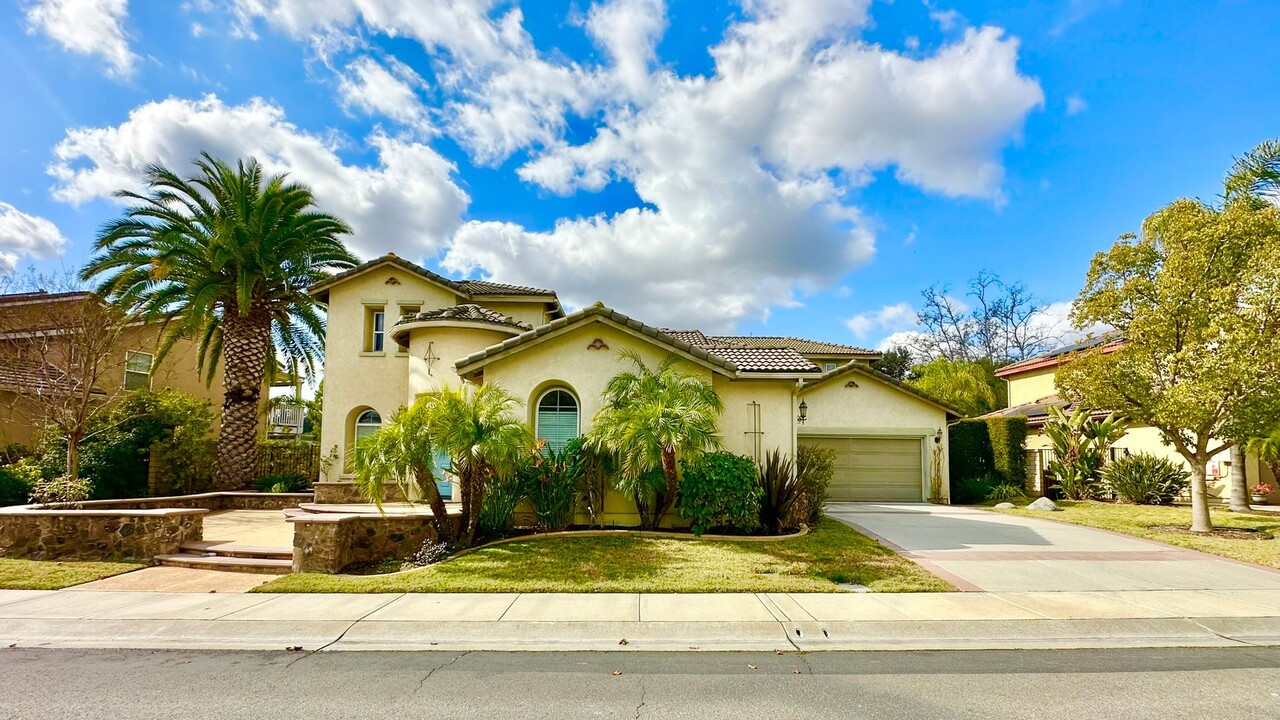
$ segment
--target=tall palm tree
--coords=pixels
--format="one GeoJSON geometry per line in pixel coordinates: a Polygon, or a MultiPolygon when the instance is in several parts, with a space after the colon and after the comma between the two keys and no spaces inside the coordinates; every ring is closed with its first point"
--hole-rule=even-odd
{"type": "Polygon", "coordinates": [[[252,481],[261,390],[269,365],[276,368],[277,356],[287,364],[300,364],[313,376],[316,360],[322,357],[323,314],[305,289],[331,271],[353,267],[357,261],[339,239],[352,231],[340,219],[311,210],[315,204],[311,190],[280,175],[266,176],[256,159],[242,160],[234,167],[205,153],[194,163],[199,173],[186,179],[159,164],[147,167],[147,194],[121,191],[115,195],[133,202],[123,216],[104,225],[96,240],[97,253],[81,272],[84,279],[101,278],[100,292],[137,315],[168,319],[157,353],[158,362],[180,337],[200,337],[198,361],[207,383],[212,381],[219,358],[224,364],[224,395],[215,482],[218,488],[240,487],[252,481]]]}
{"type": "Polygon", "coordinates": [[[429,428],[429,408],[426,399],[420,399],[411,406],[402,408],[395,413],[388,423],[371,436],[360,441],[354,449],[352,465],[356,486],[364,496],[380,508],[385,497],[385,481],[394,481],[405,498],[424,498],[432,509],[432,524],[440,541],[452,543],[456,540],[456,529],[446,518],[446,506],[436,484],[437,478],[433,467],[434,449],[429,428]]]}
{"type": "Polygon", "coordinates": [[[479,385],[464,383],[461,387],[444,389],[426,394],[419,402],[423,403],[427,430],[433,448],[448,454],[451,459],[451,470],[458,482],[461,507],[458,536],[467,546],[474,543],[481,508],[490,482],[496,477],[506,477],[515,471],[520,459],[528,455],[535,443],[527,426],[517,418],[514,409],[520,402],[499,386],[493,384],[479,385]]]}
{"type": "Polygon", "coordinates": [[[647,492],[645,478],[659,470],[663,479],[662,495],[655,504],[657,509],[643,524],[656,527],[675,502],[679,483],[678,458],[692,459],[704,453],[721,447],[717,422],[724,405],[710,382],[681,371],[674,356],[669,356],[654,368],[648,367],[638,353],[625,349],[620,355],[622,360],[634,366],[633,370],[621,372],[608,382],[603,393],[603,407],[594,417],[589,437],[594,445],[613,454],[618,459],[623,491],[629,488],[639,489],[638,496],[647,492]]]}

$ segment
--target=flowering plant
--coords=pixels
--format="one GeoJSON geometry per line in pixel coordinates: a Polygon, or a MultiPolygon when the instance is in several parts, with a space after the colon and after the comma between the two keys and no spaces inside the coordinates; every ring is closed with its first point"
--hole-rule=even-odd
{"type": "Polygon", "coordinates": [[[1269,495],[1275,490],[1272,486],[1266,483],[1260,483],[1250,488],[1250,493],[1253,495],[1258,495],[1262,496],[1269,495]]]}

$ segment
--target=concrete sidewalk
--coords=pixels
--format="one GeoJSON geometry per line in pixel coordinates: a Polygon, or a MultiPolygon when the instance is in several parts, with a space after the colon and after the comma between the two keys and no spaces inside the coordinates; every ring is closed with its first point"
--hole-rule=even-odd
{"type": "Polygon", "coordinates": [[[1280,590],[1160,591],[891,594],[418,594],[354,595],[210,594],[70,591],[0,591],[0,642],[5,646],[124,648],[363,650],[785,650],[1002,649],[1280,645],[1280,590]]]}

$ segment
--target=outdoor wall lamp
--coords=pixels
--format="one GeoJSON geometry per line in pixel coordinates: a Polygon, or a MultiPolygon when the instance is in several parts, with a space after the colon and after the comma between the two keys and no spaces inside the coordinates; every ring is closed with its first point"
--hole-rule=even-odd
{"type": "Polygon", "coordinates": [[[808,407],[806,402],[803,399],[798,406],[799,413],[796,419],[799,424],[804,424],[807,418],[807,413],[808,407]]]}
{"type": "Polygon", "coordinates": [[[934,437],[934,442],[941,445],[943,437],[943,432],[941,428],[939,428],[936,433],[934,437]]]}

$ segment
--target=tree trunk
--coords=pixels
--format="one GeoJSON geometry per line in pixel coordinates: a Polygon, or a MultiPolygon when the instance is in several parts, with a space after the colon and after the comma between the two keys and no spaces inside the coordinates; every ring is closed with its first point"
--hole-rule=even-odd
{"type": "Polygon", "coordinates": [[[1202,456],[1194,458],[1187,458],[1191,465],[1191,480],[1192,520],[1190,530],[1194,532],[1208,533],[1212,531],[1213,527],[1209,512],[1206,482],[1206,468],[1207,460],[1202,456]]]}
{"type": "Polygon", "coordinates": [[[232,308],[227,308],[222,323],[224,374],[224,400],[222,409],[221,428],[217,449],[217,468],[214,481],[215,489],[228,490],[249,486],[254,481],[261,388],[264,380],[270,345],[270,315],[264,311],[256,310],[243,318],[232,308]]]}
{"type": "Polygon", "coordinates": [[[1238,445],[1234,445],[1231,449],[1231,463],[1229,509],[1233,512],[1250,512],[1248,484],[1246,474],[1246,466],[1244,454],[1238,445]]]}
{"type": "Polygon", "coordinates": [[[661,458],[662,470],[664,475],[665,485],[664,496],[660,507],[655,513],[651,521],[654,529],[658,528],[662,520],[675,504],[678,487],[678,469],[674,450],[664,449],[661,458]]]}
{"type": "Polygon", "coordinates": [[[79,445],[81,441],[81,436],[77,433],[70,433],[67,437],[66,476],[73,481],[78,479],[78,471],[79,445]]]}
{"type": "Polygon", "coordinates": [[[424,476],[416,476],[417,483],[420,491],[425,497],[432,511],[432,524],[436,531],[438,541],[450,544],[456,543],[456,533],[449,520],[445,503],[436,484],[436,479],[434,475],[428,472],[424,476]]]}

